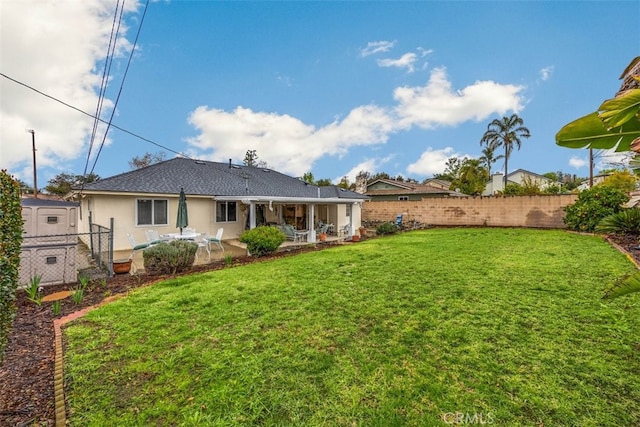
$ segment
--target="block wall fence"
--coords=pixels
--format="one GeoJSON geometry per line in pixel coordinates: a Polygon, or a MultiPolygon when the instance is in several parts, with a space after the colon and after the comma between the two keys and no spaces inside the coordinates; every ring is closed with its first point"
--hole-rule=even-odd
{"type": "Polygon", "coordinates": [[[417,220],[422,224],[438,226],[490,226],[513,227],[550,228],[566,228],[563,222],[564,212],[563,208],[574,203],[577,198],[576,194],[560,195],[526,196],[494,196],[427,198],[417,201],[372,201],[364,202],[362,206],[362,218],[363,222],[395,221],[397,214],[404,214],[403,221],[417,220]]]}

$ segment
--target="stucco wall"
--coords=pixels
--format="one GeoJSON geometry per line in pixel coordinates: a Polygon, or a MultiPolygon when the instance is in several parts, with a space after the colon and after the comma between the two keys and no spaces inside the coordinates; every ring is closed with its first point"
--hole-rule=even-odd
{"type": "Polygon", "coordinates": [[[399,213],[404,213],[404,221],[415,220],[423,224],[446,226],[499,226],[545,228],[565,228],[563,221],[564,213],[563,208],[575,202],[577,195],[567,195],[534,196],[488,197],[426,198],[419,201],[371,201],[363,204],[362,221],[388,221],[395,222],[396,217],[399,213]]]}

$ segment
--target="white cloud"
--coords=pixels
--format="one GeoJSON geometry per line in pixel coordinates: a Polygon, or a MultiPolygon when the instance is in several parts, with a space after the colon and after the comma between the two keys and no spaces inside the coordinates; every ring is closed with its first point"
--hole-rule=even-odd
{"type": "Polygon", "coordinates": [[[573,156],[572,156],[569,161],[569,165],[574,168],[579,169],[587,165],[588,165],[588,160],[579,157],[573,156]]]}
{"type": "Polygon", "coordinates": [[[444,172],[447,160],[451,157],[466,158],[471,156],[456,153],[453,147],[448,147],[439,150],[435,150],[430,147],[424,152],[423,152],[418,160],[407,167],[407,172],[411,175],[417,175],[426,176],[444,172]]]}
{"type": "Polygon", "coordinates": [[[366,47],[360,50],[360,53],[362,57],[370,56],[371,55],[386,52],[392,49],[395,45],[397,41],[378,41],[374,42],[369,42],[366,47]]]}
{"type": "Polygon", "coordinates": [[[539,71],[540,77],[543,81],[546,81],[551,78],[552,75],[554,71],[554,66],[549,66],[544,68],[539,71]]]}
{"type": "Polygon", "coordinates": [[[508,111],[519,112],[523,107],[523,100],[520,94],[523,90],[522,86],[500,84],[492,81],[479,81],[458,91],[454,91],[444,68],[439,68],[432,71],[428,83],[422,87],[399,87],[394,92],[394,97],[399,103],[395,110],[405,124],[416,125],[427,129],[445,125],[453,126],[469,120],[481,121],[493,114],[504,114],[508,111]]]}
{"type": "MultiPolygon", "coordinates": [[[[22,0],[2,2],[0,49],[2,53],[2,73],[90,113],[95,113],[98,98],[97,91],[101,82],[102,69],[97,66],[98,61],[104,59],[109,41],[115,5],[112,0],[97,0],[50,2],[22,0]]],[[[21,167],[31,159],[31,136],[24,131],[28,128],[36,131],[37,158],[38,168],[50,166],[63,170],[66,162],[86,154],[94,120],[5,78],[0,78],[0,91],[2,95],[0,106],[0,138],[3,142],[0,151],[3,167],[14,170],[19,177],[31,182],[21,167]]],[[[121,55],[132,46],[124,39],[120,39],[117,46],[121,55]]],[[[138,2],[130,2],[126,6],[125,14],[133,11],[138,7],[138,2]]],[[[104,102],[103,111],[109,112],[113,105],[109,99],[104,102]]],[[[102,140],[102,134],[98,131],[97,144],[102,140]]],[[[121,27],[121,34],[125,33],[127,27],[121,27]]]]}
{"type": "Polygon", "coordinates": [[[390,161],[394,157],[395,156],[391,155],[384,158],[376,158],[368,159],[352,167],[349,171],[342,175],[338,177],[334,178],[333,183],[338,184],[345,175],[351,183],[355,183],[356,177],[361,171],[365,171],[374,174],[379,172],[382,166],[390,161]]]}
{"type": "Polygon", "coordinates": [[[407,53],[397,59],[378,59],[377,64],[382,67],[389,67],[406,68],[408,73],[412,73],[415,71],[414,64],[417,59],[417,55],[414,53],[407,53]]]}
{"type": "Polygon", "coordinates": [[[384,143],[394,128],[393,120],[384,109],[371,105],[354,108],[341,122],[337,120],[321,128],[317,128],[289,115],[280,115],[271,113],[255,112],[250,109],[238,107],[232,112],[202,106],[193,111],[189,117],[189,122],[201,132],[200,136],[187,140],[192,147],[210,153],[207,158],[218,161],[225,161],[230,158],[241,159],[249,148],[257,150],[258,156],[276,170],[298,176],[310,170],[314,161],[325,155],[341,155],[346,153],[351,147],[384,143]]]}
{"type": "MultiPolygon", "coordinates": [[[[386,108],[371,104],[355,107],[343,118],[320,127],[305,123],[295,117],[263,112],[255,112],[248,108],[238,107],[230,112],[205,106],[197,107],[189,117],[189,122],[200,132],[199,136],[187,140],[193,151],[193,156],[203,156],[218,161],[226,161],[230,158],[241,159],[249,148],[257,150],[259,157],[277,170],[297,176],[309,171],[315,161],[324,156],[344,156],[352,147],[385,144],[392,133],[408,129],[415,125],[427,128],[445,125],[455,125],[471,119],[479,120],[495,113],[503,113],[510,109],[519,110],[521,105],[520,87],[489,82],[477,83],[454,93],[442,69],[433,71],[429,83],[424,87],[396,89],[396,97],[401,103],[393,109],[386,108]]],[[[409,173],[426,175],[443,171],[445,160],[453,154],[442,151],[423,153],[423,158],[409,167],[409,173]]]]}

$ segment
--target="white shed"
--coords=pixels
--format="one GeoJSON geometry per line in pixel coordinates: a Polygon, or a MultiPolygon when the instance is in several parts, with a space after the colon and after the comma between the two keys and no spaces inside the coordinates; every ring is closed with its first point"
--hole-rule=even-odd
{"type": "Polygon", "coordinates": [[[78,204],[64,201],[44,199],[25,198],[21,200],[23,222],[23,237],[20,267],[19,286],[27,286],[35,275],[41,275],[40,285],[49,285],[65,283],[75,283],[77,279],[77,220],[78,204]]]}

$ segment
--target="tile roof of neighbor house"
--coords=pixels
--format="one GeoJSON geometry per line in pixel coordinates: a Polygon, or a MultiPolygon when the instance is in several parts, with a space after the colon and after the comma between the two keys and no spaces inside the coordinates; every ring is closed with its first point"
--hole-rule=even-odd
{"type": "Polygon", "coordinates": [[[86,185],[83,192],[109,192],[178,194],[182,187],[187,195],[195,195],[229,197],[253,197],[332,198],[367,200],[367,196],[334,186],[320,187],[306,183],[301,180],[270,169],[240,165],[182,158],[175,158],[142,168],[103,179],[86,185]]]}
{"type": "Polygon", "coordinates": [[[438,187],[441,186],[450,186],[449,182],[442,180],[434,179],[428,180],[427,184],[421,184],[413,182],[406,182],[380,178],[368,184],[368,187],[377,182],[383,182],[397,187],[393,189],[367,189],[366,195],[372,196],[395,195],[424,194],[438,194],[456,196],[464,196],[464,194],[438,187]]]}

